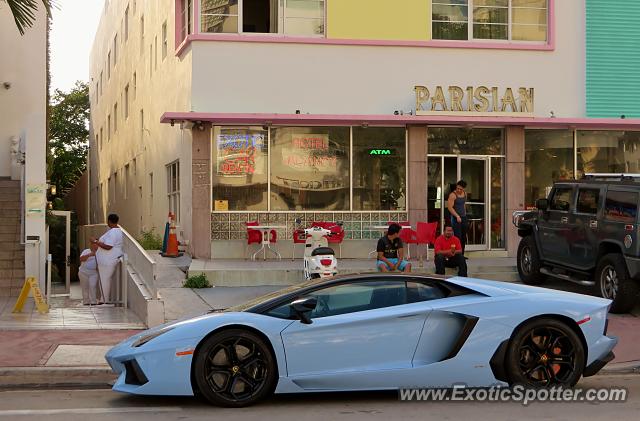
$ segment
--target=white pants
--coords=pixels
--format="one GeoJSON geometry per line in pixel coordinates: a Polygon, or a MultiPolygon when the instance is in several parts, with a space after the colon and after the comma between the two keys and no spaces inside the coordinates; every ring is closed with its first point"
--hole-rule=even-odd
{"type": "Polygon", "coordinates": [[[115,276],[115,272],[118,266],[118,261],[108,264],[98,264],[98,270],[100,277],[99,281],[101,285],[103,296],[103,302],[107,303],[111,301],[111,287],[115,276]]]}
{"type": "Polygon", "coordinates": [[[98,276],[97,271],[93,272],[87,272],[79,271],[78,274],[82,291],[83,300],[83,304],[96,304],[97,302],[98,276]]]}

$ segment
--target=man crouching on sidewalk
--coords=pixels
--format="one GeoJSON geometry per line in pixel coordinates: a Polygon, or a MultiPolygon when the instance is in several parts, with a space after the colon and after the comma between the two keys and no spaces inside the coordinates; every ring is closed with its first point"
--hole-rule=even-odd
{"type": "Polygon", "coordinates": [[[458,267],[458,276],[467,277],[467,267],[465,259],[462,253],[462,248],[460,240],[455,235],[452,226],[446,226],[443,234],[438,237],[435,242],[435,260],[436,274],[443,275],[445,274],[445,267],[454,268],[458,267]]]}
{"type": "Polygon", "coordinates": [[[379,239],[377,246],[377,267],[380,272],[391,272],[397,269],[401,272],[411,272],[411,264],[404,260],[403,255],[403,243],[399,236],[401,226],[397,224],[391,224],[388,228],[386,235],[379,239]]]}

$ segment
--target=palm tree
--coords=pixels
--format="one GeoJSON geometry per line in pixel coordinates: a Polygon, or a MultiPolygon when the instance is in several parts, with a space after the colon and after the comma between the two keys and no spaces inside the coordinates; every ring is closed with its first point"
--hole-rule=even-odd
{"type": "Polygon", "coordinates": [[[40,1],[47,11],[47,16],[51,16],[51,8],[55,6],[55,0],[0,0],[0,4],[3,2],[7,4],[13,15],[17,28],[21,35],[24,35],[26,29],[32,26],[35,20],[40,1]]]}

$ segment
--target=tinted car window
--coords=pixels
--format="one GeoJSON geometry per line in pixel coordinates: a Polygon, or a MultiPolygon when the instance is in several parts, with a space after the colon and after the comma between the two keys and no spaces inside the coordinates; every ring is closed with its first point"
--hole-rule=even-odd
{"type": "Polygon", "coordinates": [[[447,295],[443,289],[437,286],[424,283],[420,282],[407,282],[407,301],[410,303],[428,301],[443,298],[445,298],[447,295]]]}
{"type": "MultiPolygon", "coordinates": [[[[315,297],[318,302],[316,307],[310,314],[310,318],[318,318],[350,313],[405,304],[407,300],[405,283],[396,281],[371,281],[337,285],[318,290],[305,295],[315,297]]],[[[289,307],[289,302],[267,312],[266,315],[281,318],[294,318],[289,307]]]]}
{"type": "Polygon", "coordinates": [[[578,213],[593,214],[593,215],[597,214],[600,189],[583,189],[581,188],[578,193],[578,197],[576,211],[578,213]]]}
{"type": "Polygon", "coordinates": [[[563,211],[569,211],[572,193],[572,188],[568,187],[558,187],[555,191],[550,206],[550,210],[563,211]]]}
{"type": "Polygon", "coordinates": [[[606,195],[605,208],[605,218],[611,221],[627,223],[635,223],[637,217],[638,205],[638,194],[634,192],[612,191],[608,191],[606,195]]]}

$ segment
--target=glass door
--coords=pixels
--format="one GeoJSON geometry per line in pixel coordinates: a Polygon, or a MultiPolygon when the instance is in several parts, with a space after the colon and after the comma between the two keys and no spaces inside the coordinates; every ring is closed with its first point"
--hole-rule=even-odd
{"type": "Polygon", "coordinates": [[[486,157],[458,157],[457,165],[458,169],[458,179],[464,179],[467,183],[466,191],[467,197],[466,208],[468,223],[466,246],[466,250],[484,250],[488,249],[488,240],[490,236],[487,229],[488,213],[488,198],[490,197],[488,177],[489,171],[489,159],[486,157]]]}
{"type": "Polygon", "coordinates": [[[428,178],[427,193],[427,216],[428,222],[438,222],[438,236],[442,231],[442,227],[449,224],[451,217],[447,205],[449,194],[455,189],[455,185],[458,180],[463,179],[467,182],[467,201],[466,206],[468,221],[468,228],[466,246],[467,250],[488,250],[491,238],[487,226],[490,210],[488,205],[490,196],[489,169],[489,157],[451,156],[429,156],[427,163],[428,178]]]}
{"type": "Polygon", "coordinates": [[[70,295],[70,241],[71,237],[70,232],[71,223],[70,218],[71,213],[68,211],[51,211],[51,216],[49,220],[49,252],[52,258],[51,265],[51,289],[49,293],[51,297],[70,295]]]}

